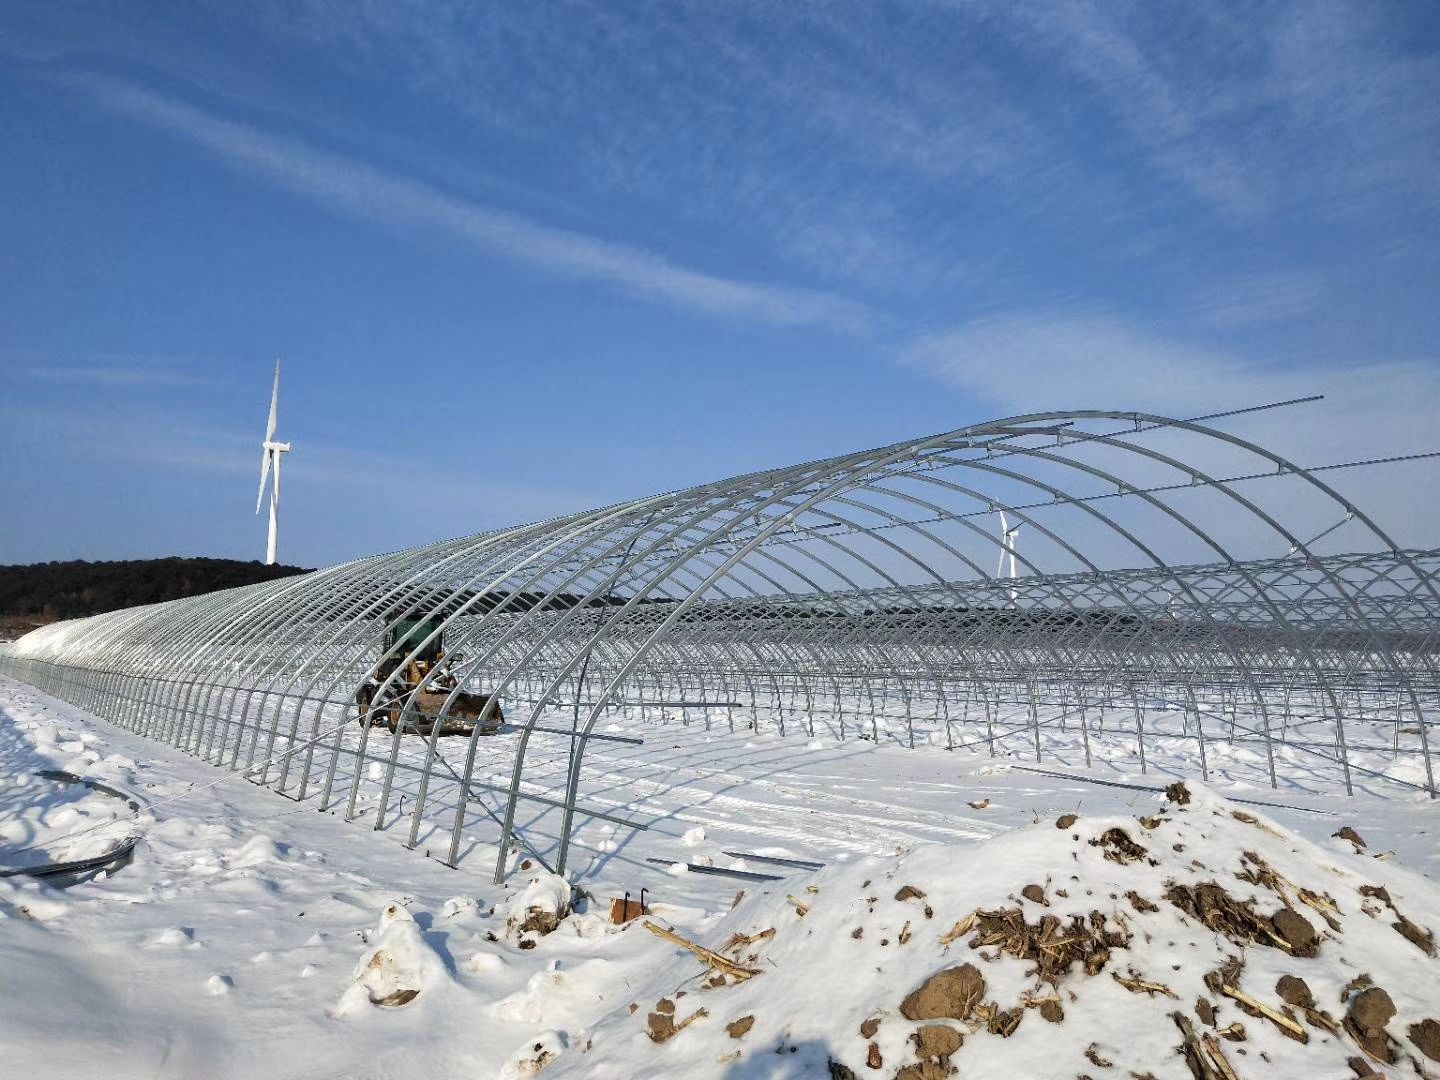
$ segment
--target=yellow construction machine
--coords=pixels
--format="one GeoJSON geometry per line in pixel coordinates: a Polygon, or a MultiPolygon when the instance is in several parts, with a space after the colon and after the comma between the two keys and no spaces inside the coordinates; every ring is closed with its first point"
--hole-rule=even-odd
{"type": "Polygon", "coordinates": [[[444,650],[443,616],[411,614],[391,620],[384,639],[383,655],[354,695],[359,709],[358,720],[361,726],[383,724],[394,734],[404,722],[404,732],[431,736],[443,705],[450,699],[450,706],[440,724],[439,736],[448,736],[495,735],[505,721],[498,701],[486,712],[492,695],[456,691],[458,683],[444,650]]]}

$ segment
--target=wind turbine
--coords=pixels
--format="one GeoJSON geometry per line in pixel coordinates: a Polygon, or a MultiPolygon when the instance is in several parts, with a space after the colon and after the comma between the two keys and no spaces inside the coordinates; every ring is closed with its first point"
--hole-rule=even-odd
{"type": "Polygon", "coordinates": [[[265,437],[262,443],[262,466],[256,512],[258,516],[264,500],[265,490],[273,459],[274,478],[271,490],[266,564],[273,565],[277,560],[277,539],[282,455],[291,450],[291,444],[273,441],[277,423],[278,391],[280,375],[280,362],[277,356],[269,417],[265,437]]]}
{"type": "MultiPolygon", "coordinates": [[[[999,515],[1001,534],[1000,554],[995,577],[1005,577],[1005,565],[1008,556],[1009,566],[1008,577],[1013,581],[1017,576],[1015,539],[1021,528],[1021,523],[1009,528],[1005,512],[1002,508],[999,515]]],[[[1008,591],[1011,603],[1015,603],[1016,591],[1012,586],[1008,591]]]]}

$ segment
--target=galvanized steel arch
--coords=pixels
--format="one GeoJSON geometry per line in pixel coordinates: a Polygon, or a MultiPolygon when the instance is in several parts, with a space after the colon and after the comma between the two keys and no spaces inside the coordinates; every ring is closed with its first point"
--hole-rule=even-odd
{"type": "Polygon", "coordinates": [[[45,627],[0,650],[0,667],[127,726],[302,797],[388,822],[397,770],[416,773],[407,840],[417,845],[424,827],[445,838],[446,861],[459,861],[473,804],[498,794],[498,876],[513,842],[564,869],[578,815],[629,820],[581,802],[586,756],[600,720],[628,699],[663,699],[665,688],[692,686],[781,729],[803,695],[809,730],[827,702],[842,715],[850,696],[902,695],[912,745],[917,700],[952,744],[952,701],[982,702],[990,753],[1022,730],[1042,755],[1042,731],[1078,712],[1087,762],[1093,745],[1085,710],[1132,703],[1142,769],[1146,766],[1145,697],[1176,702],[1208,773],[1206,709],[1230,709],[1229,732],[1262,742],[1270,783],[1278,783],[1275,722],[1333,730],[1333,744],[1287,741],[1284,748],[1339,765],[1348,792],[1354,770],[1436,793],[1429,732],[1440,698],[1440,553],[1401,548],[1369,515],[1309,470],[1216,426],[1128,411],[1037,412],[350,563],[298,577],[45,627]],[[464,690],[484,690],[505,706],[513,735],[497,743],[472,737],[457,771],[433,734],[418,744],[346,723],[354,687],[373,662],[387,620],[406,613],[437,613],[460,679],[441,712],[464,690]],[[1396,754],[1403,723],[1416,733],[1423,781],[1352,761],[1345,726],[1361,710],[1394,709],[1396,754]],[[516,829],[522,802],[561,813],[553,853],[516,829]],[[986,569],[998,551],[1025,571],[1005,578],[986,569]],[[1021,711],[997,737],[993,713],[1005,701],[1021,711]],[[1013,543],[993,526],[1003,511],[1024,539],[1013,543]],[[1271,499],[1238,486],[1283,485],[1271,499]],[[431,806],[437,783],[455,805],[431,806]],[[480,756],[504,746],[503,765],[480,756]],[[380,765],[378,793],[364,772],[380,765]],[[1188,502],[1211,499],[1203,515],[1188,502]]]}

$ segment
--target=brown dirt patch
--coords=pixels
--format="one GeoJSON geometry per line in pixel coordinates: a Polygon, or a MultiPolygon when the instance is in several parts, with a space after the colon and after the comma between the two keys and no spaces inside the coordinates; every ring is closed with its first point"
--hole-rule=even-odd
{"type": "Polygon", "coordinates": [[[961,1033],[950,1027],[943,1025],[927,1025],[916,1030],[911,1037],[921,1058],[939,1059],[941,1064],[945,1063],[953,1053],[961,1047],[963,1040],[961,1033]]]}
{"type": "Polygon", "coordinates": [[[756,1018],[752,1015],[748,1015],[727,1024],[726,1028],[727,1032],[731,1038],[738,1039],[742,1037],[750,1031],[754,1024],[756,1018]]]}
{"type": "Polygon", "coordinates": [[[1424,1055],[1432,1060],[1440,1062],[1440,1020],[1431,1018],[1423,1020],[1415,1024],[1410,1025],[1407,1031],[1410,1040],[1424,1055]]]}
{"type": "Polygon", "coordinates": [[[1393,1062],[1386,1026],[1396,1013],[1394,1004],[1387,992],[1381,988],[1372,986],[1357,993],[1349,1000],[1344,1026],[1359,1045],[1373,1057],[1386,1063],[1393,1062]]]}
{"type": "Polygon", "coordinates": [[[1290,1005],[1306,1009],[1312,1009],[1315,1005],[1313,994],[1305,981],[1301,978],[1291,975],[1284,975],[1277,981],[1276,992],[1280,999],[1290,1005]]]}
{"type": "Polygon", "coordinates": [[[1387,889],[1381,886],[1363,885],[1358,888],[1362,896],[1380,900],[1395,914],[1397,921],[1391,924],[1394,929],[1433,959],[1437,954],[1433,932],[1416,924],[1397,909],[1387,889]]]}
{"type": "Polygon", "coordinates": [[[647,1023],[648,1035],[652,1042],[661,1043],[666,1041],[674,1035],[676,1031],[672,1015],[652,1012],[647,1015],[647,1023]]]}
{"type": "Polygon", "coordinates": [[[1391,926],[1405,938],[1432,958],[1437,955],[1433,932],[1419,926],[1406,917],[1397,913],[1397,921],[1391,926]]]}
{"type": "Polygon", "coordinates": [[[1285,907],[1271,917],[1272,926],[1278,935],[1288,944],[1295,955],[1303,957],[1313,957],[1319,951],[1319,938],[1313,927],[1303,915],[1291,908],[1285,907]]]}
{"type": "Polygon", "coordinates": [[[898,1071],[895,1076],[895,1080],[947,1080],[951,1072],[950,1066],[943,1066],[933,1062],[927,1061],[906,1066],[898,1071]]]}
{"type": "Polygon", "coordinates": [[[968,1019],[985,994],[985,979],[977,968],[968,964],[943,970],[933,975],[920,987],[905,998],[900,1007],[901,1014],[913,1021],[947,1018],[958,1020],[968,1019]]]}

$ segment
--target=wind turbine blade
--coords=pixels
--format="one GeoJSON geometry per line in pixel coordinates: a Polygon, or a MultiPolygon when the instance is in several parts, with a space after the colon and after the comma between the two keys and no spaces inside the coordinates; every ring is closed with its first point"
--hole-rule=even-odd
{"type": "Polygon", "coordinates": [[[1009,542],[1008,525],[1005,513],[1002,509],[999,514],[1001,537],[1001,544],[997,569],[995,574],[997,578],[1003,576],[1006,556],[1006,546],[1009,542]]]}
{"type": "Polygon", "coordinates": [[[265,439],[270,442],[273,438],[277,424],[278,390],[280,375],[280,362],[278,356],[276,361],[273,387],[267,429],[265,439]]]}
{"type": "Polygon", "coordinates": [[[262,451],[262,468],[260,479],[259,491],[257,497],[257,501],[256,514],[258,515],[263,504],[265,489],[271,463],[271,452],[267,449],[262,451]]]}

